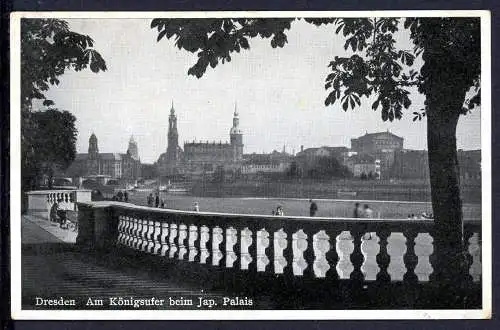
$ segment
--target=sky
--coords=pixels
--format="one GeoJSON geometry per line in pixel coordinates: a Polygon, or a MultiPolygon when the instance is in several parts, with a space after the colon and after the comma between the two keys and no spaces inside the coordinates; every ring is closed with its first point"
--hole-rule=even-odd
{"type": "MultiPolygon", "coordinates": [[[[157,31],[150,28],[150,19],[67,19],[73,31],[91,36],[95,42],[95,47],[105,59],[108,70],[95,74],[88,70],[78,72],[68,71],[61,77],[59,86],[52,86],[45,96],[55,102],[55,107],[72,112],[77,118],[77,152],[87,152],[89,137],[93,131],[97,136],[100,152],[126,152],[129,139],[133,135],[138,144],[140,160],[145,163],[154,163],[167,147],[168,118],[172,101],[178,118],[179,144],[182,148],[186,141],[228,141],[235,104],[239,113],[244,145],[244,153],[266,153],[285,148],[287,152],[299,151],[302,144],[304,148],[324,146],[350,146],[350,140],[366,133],[389,131],[404,138],[404,147],[410,149],[426,149],[426,120],[413,122],[412,112],[423,108],[424,97],[416,91],[412,92],[412,105],[400,121],[382,122],[380,112],[371,110],[371,100],[362,100],[362,107],[344,112],[339,104],[327,107],[323,104],[328,92],[324,88],[324,81],[329,72],[328,63],[336,56],[351,56],[343,48],[344,38],[335,34],[333,26],[316,27],[301,21],[295,21],[287,33],[288,41],[284,48],[272,49],[269,39],[250,39],[250,50],[232,54],[232,62],[210,68],[201,79],[187,75],[188,69],[196,63],[196,55],[175,47],[173,40],[156,41],[157,31]]],[[[480,149],[480,109],[475,109],[472,114],[461,117],[457,130],[457,144],[460,149],[480,149]]],[[[407,34],[400,34],[397,41],[405,48],[411,47],[407,34]]]]}

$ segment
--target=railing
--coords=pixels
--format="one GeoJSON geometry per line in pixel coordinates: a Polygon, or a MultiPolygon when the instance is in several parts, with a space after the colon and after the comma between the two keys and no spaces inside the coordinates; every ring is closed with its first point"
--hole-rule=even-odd
{"type": "MultiPolygon", "coordinates": [[[[344,282],[361,289],[371,285],[393,285],[398,283],[415,287],[435,282],[434,271],[438,266],[433,257],[433,220],[351,219],[312,218],[306,217],[281,217],[258,215],[200,213],[158,209],[113,202],[97,202],[90,204],[79,204],[80,213],[79,217],[80,229],[78,243],[107,249],[119,247],[179,263],[201,265],[212,270],[223,270],[226,281],[229,273],[240,278],[249,285],[260,278],[269,281],[281,280],[280,285],[312,284],[325,288],[344,282]]],[[[480,293],[481,271],[481,231],[480,221],[466,221],[464,226],[468,275],[465,280],[480,293]]]]}
{"type": "Polygon", "coordinates": [[[26,193],[28,196],[28,214],[37,215],[44,218],[49,218],[49,213],[52,206],[55,202],[59,201],[59,205],[61,209],[74,211],[76,208],[76,202],[91,202],[91,190],[75,189],[65,189],[67,190],[58,189],[56,190],[48,190],[30,191],[26,193]]]}

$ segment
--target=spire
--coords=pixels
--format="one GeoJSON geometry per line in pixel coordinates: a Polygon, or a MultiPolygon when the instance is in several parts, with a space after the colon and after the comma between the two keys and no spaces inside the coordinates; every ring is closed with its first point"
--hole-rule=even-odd
{"type": "Polygon", "coordinates": [[[237,105],[237,101],[235,101],[234,116],[237,117],[238,116],[237,105]]]}
{"type": "Polygon", "coordinates": [[[132,134],[130,138],[129,143],[135,143],[135,142],[133,134],[132,134]]]}
{"type": "Polygon", "coordinates": [[[173,115],[175,114],[174,106],[173,101],[172,99],[171,103],[171,107],[170,114],[173,115]]]}

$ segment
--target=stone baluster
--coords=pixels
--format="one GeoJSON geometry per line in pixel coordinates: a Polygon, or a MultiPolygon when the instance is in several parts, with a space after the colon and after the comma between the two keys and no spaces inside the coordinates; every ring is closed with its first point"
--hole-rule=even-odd
{"type": "Polygon", "coordinates": [[[161,222],[159,221],[154,221],[154,227],[153,240],[154,244],[152,253],[158,255],[160,255],[161,247],[161,222]]]}
{"type": "Polygon", "coordinates": [[[415,240],[415,253],[418,257],[418,263],[415,269],[415,273],[418,277],[420,281],[428,282],[433,269],[428,258],[432,255],[434,247],[433,246],[433,238],[427,233],[420,233],[415,240]]]}
{"type": "MultiPolygon", "coordinates": [[[[314,235],[312,235],[311,244],[313,252],[313,256],[315,256],[313,263],[313,270],[315,277],[320,278],[325,278],[327,273],[331,267],[330,266],[326,256],[331,247],[330,242],[330,238],[323,229],[314,235]]],[[[333,267],[337,266],[335,263],[333,267]]]]}
{"type": "Polygon", "coordinates": [[[226,229],[226,244],[225,248],[226,262],[225,267],[228,268],[233,268],[233,266],[234,262],[238,259],[237,255],[234,250],[234,247],[237,243],[238,231],[232,227],[232,226],[226,229]]]}
{"type": "Polygon", "coordinates": [[[148,227],[147,238],[148,244],[146,248],[146,252],[149,253],[153,254],[156,252],[154,251],[155,245],[155,236],[154,238],[155,232],[155,221],[151,220],[149,220],[148,223],[148,227]]]}
{"type": "Polygon", "coordinates": [[[284,233],[286,240],[286,247],[283,251],[283,257],[286,261],[287,264],[283,271],[284,277],[288,278],[290,279],[294,277],[294,240],[293,236],[295,233],[292,228],[287,228],[284,232],[284,233]]]}
{"type": "Polygon", "coordinates": [[[132,218],[129,216],[125,216],[126,223],[125,228],[125,234],[124,245],[128,247],[131,247],[132,237],[132,231],[133,225],[132,218]]]}
{"type": "Polygon", "coordinates": [[[189,249],[188,260],[190,262],[195,262],[199,260],[200,242],[201,241],[198,236],[198,227],[194,225],[190,225],[189,227],[189,231],[188,248],[189,249]]]}
{"type": "Polygon", "coordinates": [[[403,279],[406,284],[414,285],[418,283],[418,277],[415,273],[415,269],[418,263],[418,257],[415,253],[415,239],[419,233],[412,227],[404,229],[403,233],[406,238],[406,242],[407,248],[406,252],[403,258],[406,269],[406,273],[404,274],[403,279]]]}
{"type": "Polygon", "coordinates": [[[139,239],[138,234],[139,236],[139,232],[140,220],[138,219],[134,216],[133,221],[132,236],[133,238],[131,244],[131,248],[136,249],[139,239]]]}
{"type": "Polygon", "coordinates": [[[379,271],[376,276],[377,282],[388,284],[391,280],[391,276],[388,272],[388,268],[390,264],[391,258],[388,252],[388,239],[391,234],[391,232],[388,228],[384,226],[376,233],[379,238],[379,252],[376,257],[376,260],[379,267],[379,271]]]}
{"type": "Polygon", "coordinates": [[[210,252],[209,248],[211,244],[211,241],[210,228],[204,225],[200,227],[200,263],[203,264],[209,264],[210,252]]]}
{"type": "Polygon", "coordinates": [[[142,251],[146,251],[147,246],[148,242],[147,240],[148,224],[148,220],[146,219],[141,219],[141,228],[139,238],[138,250],[142,251]]]}
{"type": "Polygon", "coordinates": [[[327,241],[330,247],[325,253],[324,256],[328,265],[329,265],[329,270],[327,270],[326,275],[331,282],[337,282],[340,278],[339,274],[337,270],[337,266],[340,260],[340,257],[337,248],[339,234],[340,236],[342,231],[338,230],[329,230],[326,236],[330,238],[327,241]]]}
{"type": "Polygon", "coordinates": [[[185,240],[188,236],[187,226],[184,224],[180,224],[179,227],[178,245],[179,247],[178,260],[183,260],[185,255],[188,251],[184,243],[185,240]]]}
{"type": "Polygon", "coordinates": [[[249,236],[251,244],[248,247],[248,255],[250,256],[251,260],[251,261],[248,265],[249,276],[249,280],[254,280],[257,273],[257,229],[256,225],[252,225],[249,229],[249,236]]]}
{"type": "Polygon", "coordinates": [[[266,268],[269,263],[269,258],[267,257],[266,250],[269,245],[269,233],[265,229],[257,230],[256,237],[256,251],[257,259],[256,257],[257,267],[257,272],[265,272],[266,268]]]}
{"type": "Polygon", "coordinates": [[[309,227],[307,228],[303,228],[302,230],[305,236],[305,248],[303,251],[303,255],[305,266],[303,271],[302,276],[310,278],[315,278],[315,273],[314,266],[316,257],[315,252],[314,243],[314,229],[309,227]]]}
{"type": "Polygon", "coordinates": [[[284,251],[287,247],[287,235],[282,228],[274,233],[274,274],[284,274],[284,269],[288,264],[286,259],[284,255],[284,251]]]}
{"type": "Polygon", "coordinates": [[[361,268],[363,264],[364,260],[364,256],[361,249],[362,239],[365,233],[361,226],[357,225],[353,225],[353,229],[351,232],[353,239],[354,249],[350,257],[351,262],[353,266],[353,270],[350,275],[351,284],[355,286],[361,286],[364,281],[364,275],[362,272],[361,268]]]}
{"type": "Polygon", "coordinates": [[[161,231],[160,242],[161,246],[160,255],[162,256],[166,256],[169,249],[169,224],[165,221],[161,223],[161,231]]]}
{"type": "Polygon", "coordinates": [[[118,235],[116,244],[118,245],[122,245],[124,241],[125,234],[124,232],[126,224],[125,217],[122,215],[119,216],[118,231],[118,235]]]}
{"type": "Polygon", "coordinates": [[[308,267],[308,263],[304,257],[304,251],[306,251],[308,244],[307,240],[307,236],[302,229],[300,229],[292,235],[293,262],[293,275],[298,276],[303,276],[304,270],[308,267]]]}
{"type": "Polygon", "coordinates": [[[233,246],[233,250],[235,258],[236,258],[233,264],[233,268],[237,270],[241,270],[242,268],[242,249],[241,251],[242,245],[242,229],[239,225],[235,225],[235,235],[234,237],[235,241],[233,246]]]}
{"type": "Polygon", "coordinates": [[[246,227],[240,232],[241,238],[240,253],[241,259],[240,263],[241,265],[241,269],[244,270],[249,270],[249,265],[253,262],[253,258],[250,253],[250,246],[251,248],[253,242],[251,230],[247,227],[246,227]]]}
{"type": "Polygon", "coordinates": [[[215,226],[212,231],[212,266],[219,266],[220,264],[221,259],[223,258],[223,254],[220,248],[221,242],[222,244],[224,240],[223,229],[218,226],[215,226]]]}
{"type": "Polygon", "coordinates": [[[175,240],[178,234],[178,227],[176,223],[171,223],[170,225],[169,244],[169,258],[174,258],[176,253],[178,250],[178,248],[175,242],[175,240]]]}

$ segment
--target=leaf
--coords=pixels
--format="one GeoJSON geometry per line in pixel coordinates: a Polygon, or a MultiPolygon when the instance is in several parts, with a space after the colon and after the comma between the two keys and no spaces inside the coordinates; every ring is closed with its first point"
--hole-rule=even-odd
{"type": "Polygon", "coordinates": [[[342,105],[343,110],[346,111],[348,110],[348,99],[345,99],[345,100],[342,105]]]}
{"type": "Polygon", "coordinates": [[[380,99],[377,99],[372,105],[372,109],[374,110],[378,110],[377,109],[379,105],[380,99]]]}
{"type": "Polygon", "coordinates": [[[166,35],[167,31],[166,29],[164,30],[163,30],[158,34],[157,41],[158,42],[166,35]]]}

